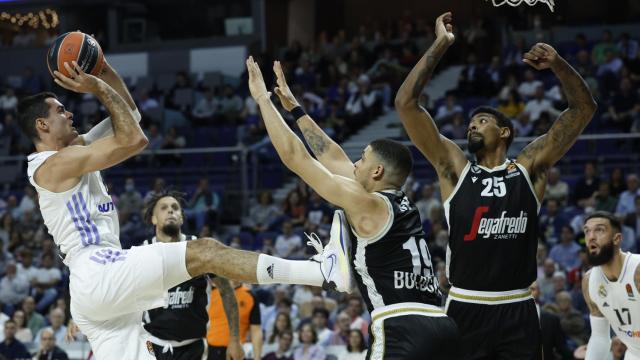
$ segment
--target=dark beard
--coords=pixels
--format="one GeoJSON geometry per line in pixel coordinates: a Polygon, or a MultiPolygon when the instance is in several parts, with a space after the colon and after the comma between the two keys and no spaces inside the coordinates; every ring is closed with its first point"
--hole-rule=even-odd
{"type": "Polygon", "coordinates": [[[601,247],[600,252],[595,255],[588,251],[587,254],[589,264],[593,266],[599,266],[608,263],[612,259],[614,251],[613,240],[607,244],[601,247]]]}
{"type": "Polygon", "coordinates": [[[174,238],[178,236],[180,232],[180,227],[176,224],[167,224],[162,227],[162,232],[168,236],[174,238]]]}
{"type": "Polygon", "coordinates": [[[469,152],[474,154],[476,153],[480,150],[484,148],[484,139],[472,140],[471,138],[468,142],[468,148],[469,152]]]}

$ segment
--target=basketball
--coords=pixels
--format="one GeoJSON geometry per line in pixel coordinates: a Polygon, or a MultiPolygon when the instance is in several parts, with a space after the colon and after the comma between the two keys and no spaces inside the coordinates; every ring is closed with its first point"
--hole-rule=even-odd
{"type": "Polygon", "coordinates": [[[47,56],[47,62],[48,68],[51,74],[56,70],[69,77],[69,75],[63,63],[68,62],[70,66],[72,61],[76,61],[83,71],[92,75],[97,75],[102,71],[104,64],[104,56],[101,48],[97,41],[89,35],[78,31],[73,32],[68,32],[57,37],[50,47],[47,56]]]}

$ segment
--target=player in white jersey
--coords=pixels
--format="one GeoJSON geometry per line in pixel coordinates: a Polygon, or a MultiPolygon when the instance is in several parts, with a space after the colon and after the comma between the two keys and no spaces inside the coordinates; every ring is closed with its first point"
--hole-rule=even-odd
{"type": "Polygon", "coordinates": [[[611,346],[610,335],[610,327],[627,348],[624,360],[640,360],[640,255],[621,252],[620,247],[622,239],[621,224],[611,213],[599,211],[591,214],[586,218],[584,227],[585,239],[588,249],[588,259],[590,264],[594,266],[584,277],[582,283],[582,289],[585,300],[590,310],[590,319],[592,332],[587,347],[586,360],[600,360],[605,359],[611,346]]]}
{"type": "MultiPolygon", "coordinates": [[[[347,251],[334,233],[339,233],[341,223],[332,230],[332,237],[322,253],[310,261],[289,261],[262,254],[232,249],[211,238],[175,243],[162,243],[122,250],[119,240],[118,213],[98,172],[130,158],[144,149],[148,141],[138,123],[139,113],[125,85],[113,68],[106,63],[106,72],[97,77],[84,73],[79,65],[64,63],[71,77],[55,72],[55,82],[70,91],[94,94],[112,115],[81,136],[73,126],[73,114],[66,110],[53,93],[41,93],[23,99],[19,105],[20,127],[34,143],[37,152],[29,156],[28,173],[30,183],[36,188],[44,222],[59,248],[70,271],[71,313],[80,330],[87,335],[97,359],[155,359],[146,346],[148,335],[141,326],[142,311],[164,306],[167,290],[194,277],[209,273],[244,282],[264,284],[281,283],[334,287],[341,292],[351,288],[347,251]]],[[[228,353],[233,359],[244,359],[240,341],[230,342],[228,353]]]]}

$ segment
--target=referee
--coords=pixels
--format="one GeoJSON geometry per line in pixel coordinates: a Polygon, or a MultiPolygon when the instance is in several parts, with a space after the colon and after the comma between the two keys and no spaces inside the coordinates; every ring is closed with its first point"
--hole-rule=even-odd
{"type": "MultiPolygon", "coordinates": [[[[207,310],[208,301],[207,280],[204,275],[187,281],[168,290],[168,305],[164,308],[158,308],[145,312],[143,320],[145,329],[151,334],[150,340],[146,345],[155,352],[156,359],[168,360],[172,359],[189,360],[202,358],[204,351],[204,338],[206,337],[208,317],[207,310]]],[[[189,241],[197,237],[181,234],[181,228],[184,218],[182,205],[184,201],[181,193],[170,191],[164,191],[156,194],[148,200],[145,210],[144,219],[146,223],[155,227],[155,235],[152,239],[144,241],[143,245],[152,244],[156,242],[168,242],[189,241]]],[[[227,279],[211,275],[212,281],[220,291],[224,310],[229,321],[229,329],[231,336],[228,351],[232,359],[236,360],[244,359],[244,353],[238,337],[239,327],[238,307],[233,289],[227,279]]]]}

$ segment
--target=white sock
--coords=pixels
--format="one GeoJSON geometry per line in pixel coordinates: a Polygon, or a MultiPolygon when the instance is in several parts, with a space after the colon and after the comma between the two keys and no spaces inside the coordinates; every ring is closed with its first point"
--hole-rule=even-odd
{"type": "Polygon", "coordinates": [[[316,262],[308,260],[303,261],[287,260],[263,254],[259,254],[256,272],[256,276],[259,284],[292,284],[318,286],[322,286],[324,279],[320,269],[320,264],[316,262]]]}

